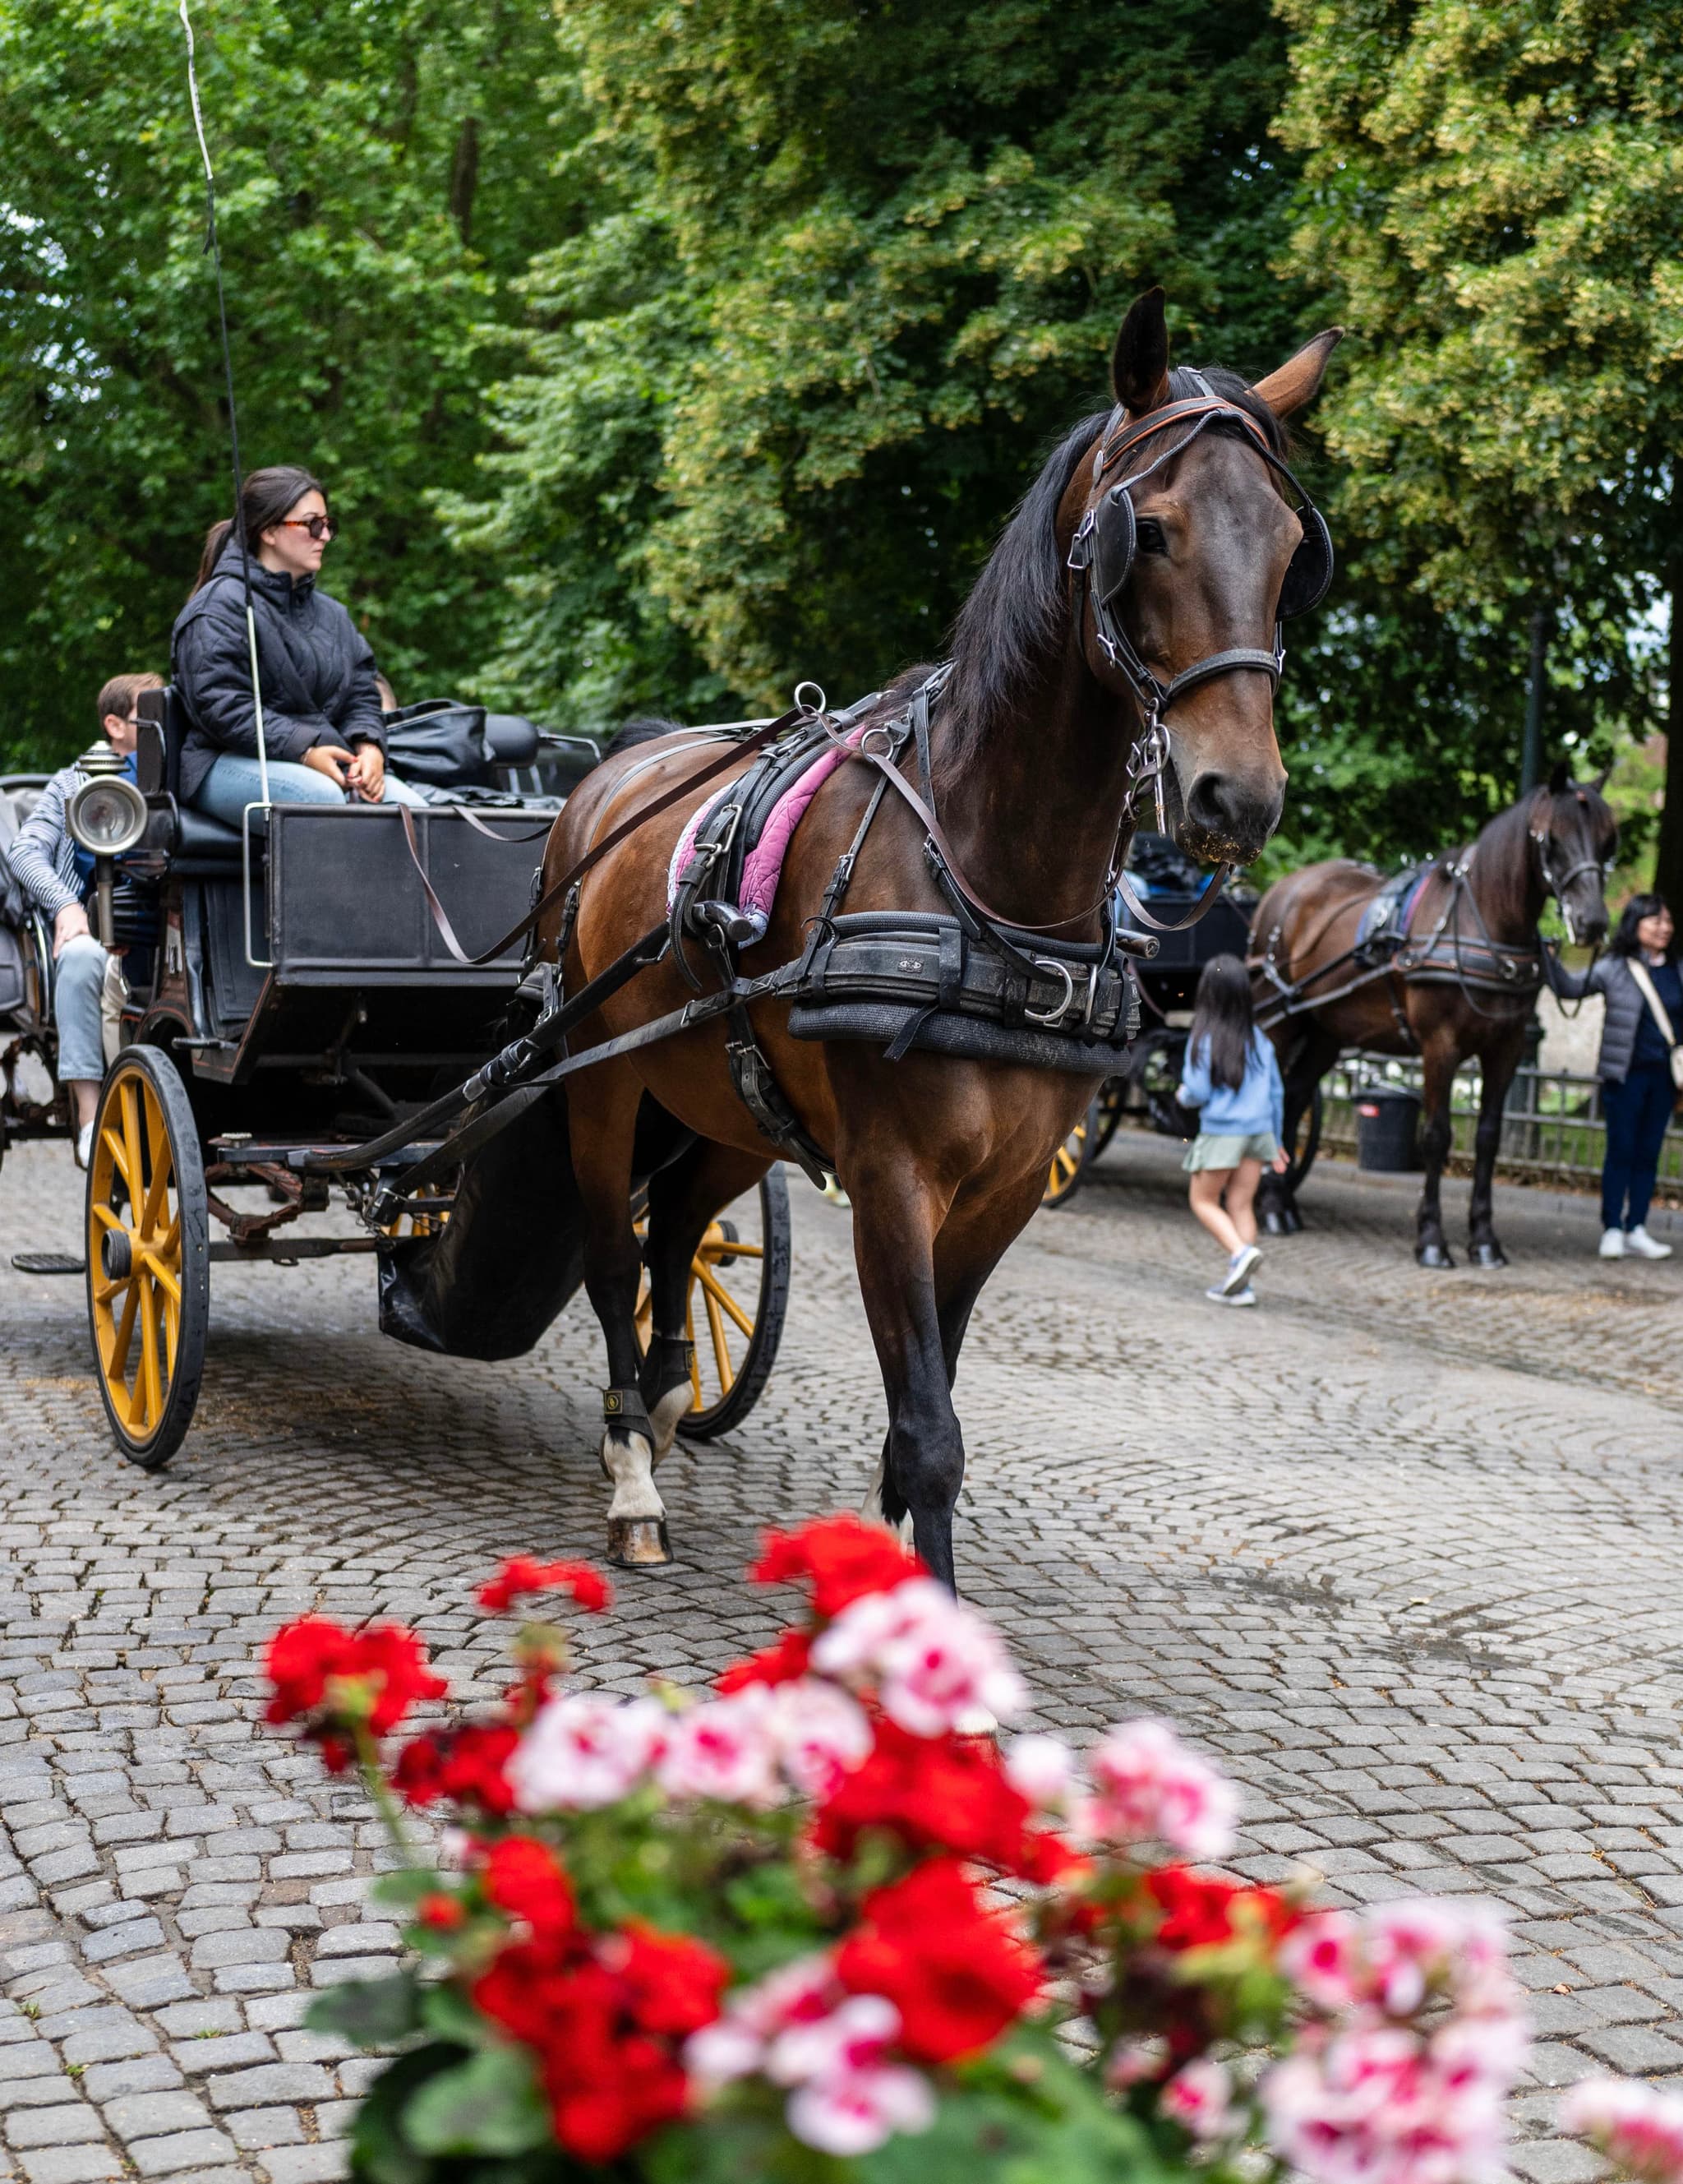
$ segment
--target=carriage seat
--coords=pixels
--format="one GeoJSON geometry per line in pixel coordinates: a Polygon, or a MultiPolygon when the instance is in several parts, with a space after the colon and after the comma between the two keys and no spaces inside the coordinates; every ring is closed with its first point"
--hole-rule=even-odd
{"type": "Polygon", "coordinates": [[[242,841],[240,831],[189,805],[178,806],[175,860],[238,865],[242,855],[242,841]]]}

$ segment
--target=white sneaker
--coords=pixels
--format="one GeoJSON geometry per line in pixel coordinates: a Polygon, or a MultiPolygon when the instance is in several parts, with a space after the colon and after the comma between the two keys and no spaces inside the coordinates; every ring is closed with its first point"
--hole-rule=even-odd
{"type": "Polygon", "coordinates": [[[1225,1306],[1241,1307],[1254,1306],[1258,1301],[1254,1290],[1247,1285],[1236,1291],[1231,1291],[1219,1284],[1206,1290],[1205,1295],[1208,1300],[1225,1306]]]}
{"type": "Polygon", "coordinates": [[[76,1167],[85,1171],[89,1166],[95,1123],[91,1121],[79,1129],[75,1142],[75,1157],[76,1167]]]}
{"type": "Polygon", "coordinates": [[[1598,1256],[1603,1259],[1619,1259],[1625,1256],[1626,1241],[1624,1231],[1616,1228],[1609,1228],[1603,1232],[1598,1249],[1598,1256]]]}
{"type": "Polygon", "coordinates": [[[1230,1257],[1227,1273],[1220,1287],[1223,1294],[1231,1295],[1247,1288],[1252,1275],[1261,1262],[1262,1254],[1258,1247],[1253,1244],[1245,1245],[1230,1257]]]}
{"type": "Polygon", "coordinates": [[[1642,1224],[1638,1224],[1624,1234],[1624,1250],[1626,1254],[1650,1260],[1668,1259],[1673,1253],[1673,1246],[1652,1237],[1642,1224]]]}

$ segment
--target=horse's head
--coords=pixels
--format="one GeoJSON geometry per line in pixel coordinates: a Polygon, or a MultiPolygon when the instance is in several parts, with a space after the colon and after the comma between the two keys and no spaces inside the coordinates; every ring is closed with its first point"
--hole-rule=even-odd
{"type": "Polygon", "coordinates": [[[1168,737],[1164,783],[1177,841],[1209,861],[1249,862],[1262,849],[1280,817],[1286,778],[1272,723],[1280,622],[1319,601],[1330,572],[1330,545],[1318,513],[1291,490],[1282,422],[1312,398],[1341,330],[1325,332],[1253,387],[1228,371],[1170,371],[1162,290],[1154,289],[1131,306],[1117,337],[1111,372],[1118,406],[1091,460],[1079,465],[1060,510],[1060,537],[1068,540],[1083,589],[1081,639],[1088,669],[1104,687],[1136,702],[1147,724],[1156,712],[1168,737]]]}
{"type": "Polygon", "coordinates": [[[1615,860],[1618,846],[1618,822],[1602,793],[1608,775],[1604,772],[1591,783],[1577,783],[1564,761],[1555,766],[1547,784],[1535,793],[1529,825],[1546,889],[1555,895],[1572,941],[1596,947],[1606,939],[1609,921],[1604,891],[1607,872],[1615,860]]]}

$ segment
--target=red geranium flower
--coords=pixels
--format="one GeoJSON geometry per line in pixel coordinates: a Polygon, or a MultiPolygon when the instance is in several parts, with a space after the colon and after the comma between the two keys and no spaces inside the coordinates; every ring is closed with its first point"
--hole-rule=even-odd
{"type": "Polygon", "coordinates": [[[654,2129],[685,2114],[690,2089],[677,2053],[680,2040],[715,2019],[730,1970],[724,1960],[698,1942],[636,1925],[598,1939],[575,1930],[507,1947],[473,1986],[477,2007],[534,2051],[558,2139],[564,2148],[586,2162],[610,2163],[654,2129]]]}
{"type": "Polygon", "coordinates": [[[909,1848],[949,1852],[1036,1881],[1051,1881],[1073,1861],[1074,1853],[1053,1834],[1029,1827],[1032,1808],[1006,1777],[994,1747],[979,1739],[917,1737],[886,1719],[877,1722],[872,1753],[843,1779],[817,1815],[813,1836],[819,1848],[841,1858],[850,1858],[862,1833],[876,1829],[895,1836],[909,1848]]]}
{"type": "Polygon", "coordinates": [[[827,1621],[862,1596],[891,1589],[913,1576],[926,1574],[925,1565],[883,1529],[848,1513],[815,1521],[792,1533],[768,1532],[764,1538],[762,1558],[749,1574],[755,1583],[810,1582],[816,1614],[827,1621]]]}
{"type": "Polygon", "coordinates": [[[843,1942],[836,1958],[837,1976],[853,1992],[882,1994],[897,2007],[902,2021],[897,2043],[911,2058],[929,2064],[947,2063],[985,2048],[1016,2020],[1041,1989],[1042,1975],[1034,1953],[997,1917],[987,1912],[956,1859],[938,1859],[865,1898],[863,1925],[843,1942]]]}
{"type": "Polygon", "coordinates": [[[746,1659],[732,1663],[715,1679],[714,1688],[722,1695],[729,1695],[755,1684],[771,1685],[797,1680],[807,1674],[809,1665],[812,1640],[808,1633],[792,1629],[784,1632],[772,1646],[746,1659]]]}
{"type": "Polygon", "coordinates": [[[508,1836],[492,1844],[486,1861],[484,1879],[486,1895],[500,1908],[529,1924],[536,1938],[558,1941],[572,1936],[575,1927],[575,1905],[570,1881],[558,1858],[547,1845],[530,1836],[508,1836]]]}
{"type": "Polygon", "coordinates": [[[519,1733],[514,1727],[467,1725],[438,1735],[424,1735],[411,1740],[400,1752],[392,1774],[394,1786],[410,1804],[423,1807],[444,1797],[494,1815],[511,1812],[515,1800],[503,1769],[519,1743],[519,1733]]]}
{"type": "Polygon", "coordinates": [[[480,1588],[479,1603],[489,1612],[505,1613],[517,1598],[555,1591],[568,1592],[580,1607],[590,1613],[603,1613],[611,1603],[613,1591],[607,1580],[592,1564],[563,1560],[544,1564],[528,1556],[519,1555],[505,1560],[497,1576],[480,1588]]]}
{"type": "Polygon", "coordinates": [[[1146,1875],[1145,1890],[1164,1914],[1153,1937],[1157,1946],[1175,1953],[1205,1947],[1223,1945],[1247,1934],[1276,1941],[1297,1923],[1300,1914],[1275,1891],[1264,1887],[1250,1887],[1195,1873],[1183,1865],[1166,1865],[1146,1875]]]}
{"type": "Polygon", "coordinates": [[[436,1931],[448,1931],[460,1927],[465,1921],[466,1914],[459,1900],[453,1895],[440,1892],[430,1892],[421,1897],[416,1908],[416,1919],[419,1924],[436,1931]]]}
{"type": "Polygon", "coordinates": [[[353,1632],[328,1619],[306,1617],[277,1631],[268,1649],[265,1667],[275,1690],[265,1715],[275,1724],[303,1719],[308,1734],[320,1741],[329,1768],[340,1772],[353,1754],[353,1727],[361,1722],[376,1739],[391,1733],[416,1701],[444,1696],[447,1684],[427,1669],[425,1647],[414,1633],[399,1625],[375,1625],[353,1632]]]}

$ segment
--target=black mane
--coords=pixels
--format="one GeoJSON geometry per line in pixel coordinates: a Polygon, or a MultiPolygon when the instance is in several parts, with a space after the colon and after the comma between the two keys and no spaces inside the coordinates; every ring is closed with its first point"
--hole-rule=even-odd
{"type": "MultiPolygon", "coordinates": [[[[1056,538],[1056,515],[1079,462],[1114,412],[1098,411],[1083,418],[1058,442],[1009,521],[955,621],[951,642],[953,675],[943,708],[950,723],[942,755],[949,765],[974,755],[1002,710],[1021,699],[1062,641],[1068,589],[1064,560],[1056,538]]],[[[1219,367],[1176,369],[1169,373],[1169,398],[1180,401],[1209,391],[1232,401],[1258,424],[1275,453],[1285,459],[1287,438],[1280,421],[1237,373],[1219,367]]]]}

